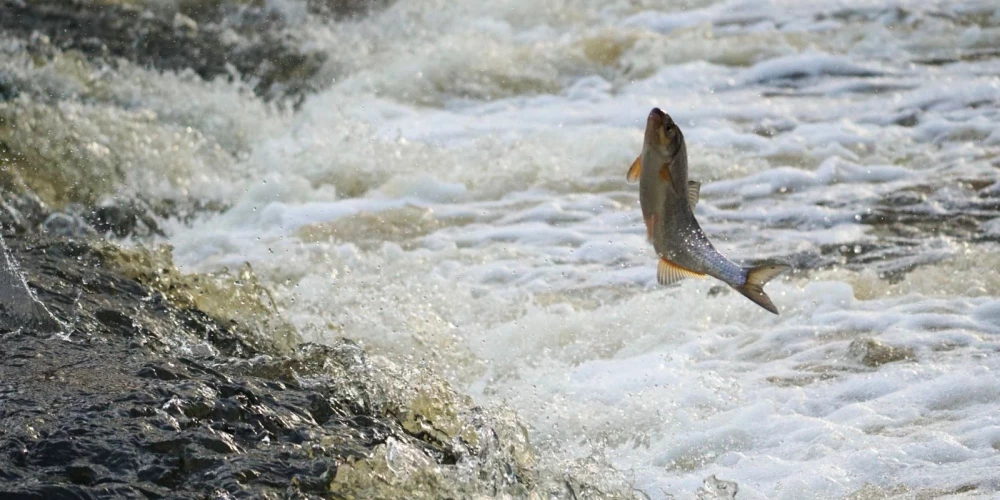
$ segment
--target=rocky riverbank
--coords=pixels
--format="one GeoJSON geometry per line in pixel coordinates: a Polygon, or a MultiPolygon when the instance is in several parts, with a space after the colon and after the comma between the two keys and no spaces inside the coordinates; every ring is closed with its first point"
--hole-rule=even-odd
{"type": "Polygon", "coordinates": [[[623,482],[611,489],[585,483],[586,470],[558,472],[538,463],[523,426],[508,411],[478,407],[430,373],[367,354],[348,338],[323,345],[298,343],[294,333],[270,307],[249,271],[228,281],[223,277],[183,276],[163,256],[95,240],[28,236],[9,240],[12,257],[20,263],[37,298],[67,326],[54,334],[27,328],[7,328],[0,335],[0,496],[7,498],[456,498],[510,496],[604,497],[632,495],[623,482]]]}

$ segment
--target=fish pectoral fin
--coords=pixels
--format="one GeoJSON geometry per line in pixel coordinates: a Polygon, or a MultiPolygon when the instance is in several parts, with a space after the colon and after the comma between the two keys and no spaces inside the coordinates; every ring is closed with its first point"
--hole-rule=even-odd
{"type": "Polygon", "coordinates": [[[663,285],[667,285],[675,283],[685,278],[700,278],[705,275],[695,272],[682,267],[666,259],[661,257],[658,263],[657,270],[657,279],[659,284],[663,285]]]}
{"type": "Polygon", "coordinates": [[[688,181],[688,199],[690,207],[694,209],[699,200],[701,183],[697,181],[688,181]]]}
{"type": "Polygon", "coordinates": [[[626,176],[627,182],[632,183],[637,182],[641,174],[642,168],[642,162],[641,164],[642,155],[640,154],[632,164],[629,169],[626,176]]]}
{"type": "Polygon", "coordinates": [[[672,184],[672,176],[670,170],[670,163],[664,163],[659,170],[659,176],[661,180],[669,184],[672,184]]]}

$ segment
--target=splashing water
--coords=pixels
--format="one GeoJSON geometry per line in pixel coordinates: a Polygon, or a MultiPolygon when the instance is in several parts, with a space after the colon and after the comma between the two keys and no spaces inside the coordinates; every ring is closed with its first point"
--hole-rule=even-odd
{"type": "Polygon", "coordinates": [[[994,2],[875,0],[840,2],[681,2],[665,7],[655,2],[419,1],[402,2],[368,16],[335,22],[306,17],[302,31],[310,44],[331,54],[321,74],[324,89],[308,97],[294,113],[266,106],[234,84],[209,83],[130,68],[79,87],[91,100],[63,116],[85,121],[119,119],[142,137],[152,127],[175,132],[176,143],[154,142],[147,151],[134,134],[92,139],[129,152],[146,190],[217,199],[226,209],[166,224],[177,262],[189,270],[212,271],[250,261],[302,335],[319,343],[344,334],[385,355],[425,364],[482,403],[508,403],[530,424],[532,441],[548,456],[566,460],[598,456],[613,463],[651,497],[708,495],[737,484],[740,498],[882,498],[904,493],[988,496],[1000,490],[1000,376],[1000,283],[996,277],[1000,198],[1000,10],[994,2]],[[776,318],[715,282],[690,280],[666,289],[655,285],[655,257],[645,240],[635,189],[624,182],[625,170],[639,151],[645,114],[655,105],[671,113],[688,138],[691,177],[704,183],[696,217],[723,253],[737,260],[773,258],[791,262],[799,271],[767,287],[782,314],[776,318]],[[864,353],[879,346],[907,354],[876,362],[864,353]]]}

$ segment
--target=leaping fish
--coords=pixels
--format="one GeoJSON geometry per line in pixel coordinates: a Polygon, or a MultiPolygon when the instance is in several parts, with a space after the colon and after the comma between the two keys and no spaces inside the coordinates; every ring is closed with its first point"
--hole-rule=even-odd
{"type": "Polygon", "coordinates": [[[659,257],[657,276],[659,284],[667,285],[688,277],[712,276],[724,282],[770,312],[778,315],[778,310],[763,289],[764,284],[791,268],[787,265],[773,264],[749,268],[738,265],[725,257],[714,248],[694,217],[693,210],[699,198],[700,183],[688,180],[688,161],[685,141],[682,132],[669,115],[655,107],[648,115],[642,152],[627,172],[627,181],[632,182],[639,180],[640,204],[647,231],[647,236],[659,257]]]}

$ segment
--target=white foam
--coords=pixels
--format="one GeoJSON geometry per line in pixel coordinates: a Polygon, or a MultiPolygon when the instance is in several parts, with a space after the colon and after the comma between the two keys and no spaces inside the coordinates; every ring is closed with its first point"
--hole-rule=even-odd
{"type": "Polygon", "coordinates": [[[718,9],[699,9],[694,10],[666,13],[654,11],[647,11],[636,14],[621,21],[621,25],[628,27],[642,27],[667,34],[675,30],[709,22],[715,17],[713,10],[718,9]]]}
{"type": "Polygon", "coordinates": [[[881,71],[873,69],[854,63],[847,58],[814,51],[801,54],[776,58],[757,64],[742,74],[741,81],[745,84],[756,84],[791,78],[812,77],[829,75],[836,76],[875,76],[881,74],[881,71]]]}
{"type": "Polygon", "coordinates": [[[768,196],[778,193],[792,192],[814,187],[845,183],[868,185],[894,181],[911,177],[913,172],[903,167],[884,165],[860,165],[849,162],[836,156],[825,161],[814,171],[785,167],[778,167],[736,180],[714,182],[703,186],[702,192],[706,194],[721,195],[734,191],[745,197],[757,197],[768,196]]]}
{"type": "MultiPolygon", "coordinates": [[[[331,47],[330,84],[264,136],[235,168],[254,181],[235,187],[231,210],[190,223],[167,225],[180,264],[198,270],[251,261],[290,318],[310,341],[346,334],[378,352],[425,362],[484,404],[507,402],[519,411],[532,429],[532,441],[552,460],[604,455],[635,478],[635,486],[654,498],[689,497],[712,475],[739,483],[739,498],[841,498],[864,488],[950,491],[971,484],[986,496],[997,491],[998,318],[997,248],[949,236],[905,237],[860,221],[888,195],[935,192],[941,202],[923,207],[941,214],[980,201],[959,183],[994,178],[996,77],[990,62],[972,60],[938,68],[909,64],[929,46],[949,47],[963,28],[932,12],[946,7],[880,0],[844,3],[833,16],[827,3],[690,2],[693,8],[662,12],[649,2],[427,2],[399,2],[372,17],[328,26],[314,23],[303,28],[317,46],[331,47]],[[722,253],[738,261],[816,256],[829,263],[837,247],[888,246],[904,256],[886,262],[871,260],[862,271],[806,269],[766,285],[781,314],[775,317],[715,280],[686,280],[667,289],[656,284],[655,256],[646,239],[635,187],[624,184],[625,171],[640,151],[645,115],[656,105],[669,112],[684,130],[690,156],[690,177],[704,182],[696,217],[722,253]],[[850,342],[867,338],[909,350],[912,357],[872,368],[850,352],[850,342]],[[360,223],[329,238],[299,238],[304,227],[360,223]],[[893,284],[878,276],[885,265],[917,267],[893,284]],[[418,207],[429,223],[392,222],[392,214],[418,207]],[[365,241],[365,224],[387,241],[365,241]],[[414,231],[389,232],[393,223],[414,231]]],[[[1000,231],[995,220],[983,222],[979,234],[991,237],[1000,231]]],[[[968,32],[964,43],[974,47],[985,34],[968,32]]]]}

